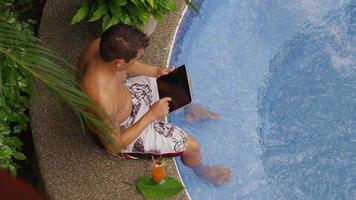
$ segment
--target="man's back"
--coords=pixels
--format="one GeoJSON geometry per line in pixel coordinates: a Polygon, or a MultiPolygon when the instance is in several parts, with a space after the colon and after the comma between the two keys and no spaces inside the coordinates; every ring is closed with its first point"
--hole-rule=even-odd
{"type": "Polygon", "coordinates": [[[82,73],[81,78],[81,86],[84,92],[96,102],[100,106],[104,109],[104,110],[110,117],[114,124],[119,123],[127,118],[131,112],[131,96],[126,87],[122,84],[126,77],[126,73],[115,73],[112,71],[110,69],[101,58],[99,54],[99,47],[100,39],[96,39],[91,43],[81,57],[80,66],[79,66],[82,73]]]}

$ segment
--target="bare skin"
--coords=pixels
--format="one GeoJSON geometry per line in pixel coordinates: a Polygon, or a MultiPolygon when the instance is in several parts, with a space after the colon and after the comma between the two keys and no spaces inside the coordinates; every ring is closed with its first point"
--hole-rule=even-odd
{"type": "MultiPolygon", "coordinates": [[[[199,105],[194,103],[191,103],[184,108],[184,114],[185,120],[188,124],[189,123],[195,122],[200,120],[209,119],[216,120],[220,118],[220,116],[219,114],[215,112],[209,111],[205,109],[199,105]]],[[[192,82],[191,77],[188,77],[190,89],[192,88],[192,82]]],[[[191,92],[192,94],[192,91],[191,92]]]]}
{"type": "MultiPolygon", "coordinates": [[[[102,107],[109,117],[102,120],[113,128],[112,137],[117,144],[122,148],[127,146],[132,143],[149,124],[155,120],[160,119],[168,114],[170,97],[163,98],[154,103],[148,112],[140,119],[130,127],[121,132],[115,127],[130,116],[132,109],[132,101],[130,93],[123,83],[127,78],[127,75],[141,75],[154,77],[158,77],[171,72],[175,68],[157,68],[151,65],[145,64],[140,62],[140,58],[143,56],[144,50],[140,49],[136,57],[128,62],[123,59],[116,59],[110,62],[106,62],[102,60],[98,51],[99,47],[100,39],[97,39],[91,43],[82,56],[80,62],[80,70],[82,71],[81,84],[83,91],[95,101],[98,105],[102,107]]],[[[214,185],[220,185],[230,180],[231,176],[231,171],[225,167],[211,167],[203,164],[201,160],[200,149],[198,142],[190,135],[188,135],[188,140],[186,149],[181,157],[184,164],[193,169],[196,174],[206,179],[214,185]]],[[[197,105],[195,104],[186,107],[186,112],[185,119],[190,122],[202,119],[218,119],[218,114],[208,111],[197,105]]],[[[103,136],[96,128],[90,127],[97,135],[107,150],[113,153],[118,153],[107,141],[103,136]]]]}
{"type": "Polygon", "coordinates": [[[185,110],[185,121],[189,123],[190,123],[201,120],[208,119],[216,120],[220,118],[220,116],[219,114],[215,112],[209,111],[200,106],[200,105],[192,103],[192,104],[189,105],[185,107],[184,112],[185,110]]]}

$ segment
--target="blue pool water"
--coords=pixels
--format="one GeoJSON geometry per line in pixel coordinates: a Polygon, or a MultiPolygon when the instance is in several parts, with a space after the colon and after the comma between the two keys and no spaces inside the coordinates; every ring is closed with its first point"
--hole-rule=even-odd
{"type": "Polygon", "coordinates": [[[170,116],[170,120],[189,132],[200,141],[203,160],[210,165],[225,165],[231,168],[234,174],[232,181],[221,187],[215,187],[198,178],[191,170],[178,161],[178,166],[187,189],[193,200],[219,199],[262,199],[356,199],[356,0],[350,0],[204,0],[201,5],[201,17],[190,18],[188,13],[180,28],[174,48],[171,63],[177,65],[186,64],[190,75],[193,79],[193,100],[211,110],[218,111],[223,118],[218,121],[204,121],[187,125],[183,119],[183,112],[179,111],[170,116]]]}

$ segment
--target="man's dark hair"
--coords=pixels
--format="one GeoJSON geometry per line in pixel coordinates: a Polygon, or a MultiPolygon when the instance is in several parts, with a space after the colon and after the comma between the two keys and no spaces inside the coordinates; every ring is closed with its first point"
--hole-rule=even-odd
{"type": "Polygon", "coordinates": [[[142,48],[146,48],[149,43],[149,38],[136,27],[122,24],[118,24],[111,27],[103,33],[101,37],[99,51],[101,56],[104,61],[109,62],[115,59],[123,59],[127,62],[136,57],[138,50],[142,48]]]}

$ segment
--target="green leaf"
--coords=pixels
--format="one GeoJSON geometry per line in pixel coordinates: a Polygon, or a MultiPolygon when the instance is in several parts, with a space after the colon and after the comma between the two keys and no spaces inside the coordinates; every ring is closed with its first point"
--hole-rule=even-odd
{"type": "Polygon", "coordinates": [[[120,21],[119,17],[117,16],[119,15],[113,15],[110,20],[106,26],[104,26],[103,31],[107,30],[109,28],[114,25],[118,24],[120,21]]]}
{"type": "Polygon", "coordinates": [[[20,147],[24,144],[16,137],[5,137],[4,142],[4,144],[14,149],[18,148],[22,148],[20,147]]]}
{"type": "Polygon", "coordinates": [[[11,132],[12,131],[8,129],[6,130],[1,130],[0,133],[4,135],[9,135],[11,132]]]}
{"type": "MultiPolygon", "coordinates": [[[[126,6],[126,8],[129,12],[129,15],[133,18],[139,19],[139,20],[143,22],[147,22],[149,20],[149,16],[147,12],[143,9],[139,7],[137,7],[131,4],[130,4],[126,6]]],[[[137,23],[136,25],[138,25],[137,23]]]]}
{"type": "Polygon", "coordinates": [[[125,24],[131,25],[132,23],[132,21],[129,13],[125,8],[126,12],[122,13],[121,17],[121,21],[125,24]]]}
{"type": "Polygon", "coordinates": [[[160,1],[160,4],[165,8],[170,11],[174,11],[177,10],[177,6],[175,2],[172,0],[164,0],[160,1]]]}
{"type": "Polygon", "coordinates": [[[152,8],[156,7],[155,6],[155,4],[154,0],[147,0],[147,1],[152,8]]]}
{"type": "Polygon", "coordinates": [[[2,113],[1,111],[0,116],[0,121],[7,121],[8,120],[8,116],[7,113],[2,113]]]}
{"type": "Polygon", "coordinates": [[[26,130],[27,130],[27,121],[20,121],[23,123],[20,125],[16,125],[13,129],[13,133],[20,133],[26,130]]]}
{"type": "Polygon", "coordinates": [[[89,3],[89,11],[88,16],[92,16],[95,11],[97,10],[98,6],[98,2],[95,0],[90,0],[89,3]]]}
{"type": "Polygon", "coordinates": [[[15,167],[13,165],[9,165],[8,168],[10,170],[10,174],[13,176],[17,176],[17,172],[15,167]]]}
{"type": "Polygon", "coordinates": [[[80,8],[72,19],[71,24],[72,25],[81,21],[86,17],[89,12],[89,6],[88,2],[85,2],[80,8]]]}
{"type": "Polygon", "coordinates": [[[18,160],[25,160],[26,158],[26,157],[23,153],[16,151],[14,151],[13,154],[14,158],[18,160]]]}
{"type": "Polygon", "coordinates": [[[0,159],[9,158],[10,158],[12,154],[12,150],[9,148],[5,146],[7,148],[0,149],[0,159]]]}
{"type": "Polygon", "coordinates": [[[130,0],[131,2],[137,6],[141,5],[140,4],[140,1],[138,0],[130,0]]]}
{"type": "Polygon", "coordinates": [[[110,27],[110,24],[111,18],[109,14],[108,14],[104,16],[103,18],[102,27],[103,32],[104,31],[110,27]]]}
{"type": "Polygon", "coordinates": [[[113,5],[117,7],[120,7],[126,5],[127,1],[128,0],[113,0],[113,5]]]}
{"type": "Polygon", "coordinates": [[[161,14],[153,14],[154,17],[156,21],[160,24],[164,23],[163,22],[163,15],[161,14]]]}
{"type": "Polygon", "coordinates": [[[175,179],[171,177],[167,176],[162,182],[157,184],[157,183],[152,180],[150,176],[144,176],[137,181],[136,185],[139,190],[143,195],[145,198],[160,199],[169,198],[177,194],[182,190],[184,189],[183,185],[175,179]]]}
{"type": "Polygon", "coordinates": [[[99,6],[88,21],[89,22],[93,22],[98,20],[107,14],[109,10],[108,9],[108,5],[106,3],[102,2],[99,5],[99,6]]]}

